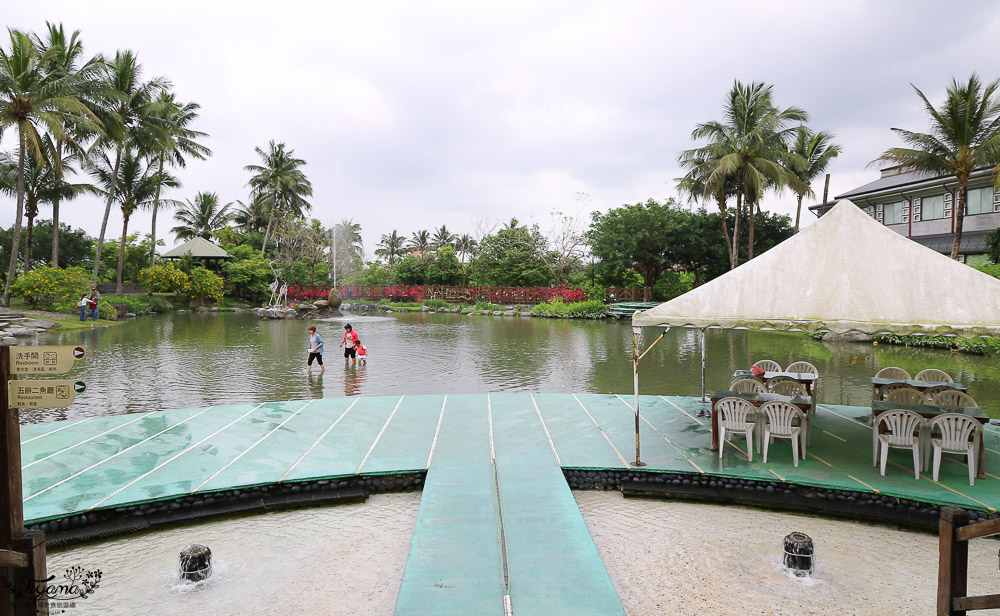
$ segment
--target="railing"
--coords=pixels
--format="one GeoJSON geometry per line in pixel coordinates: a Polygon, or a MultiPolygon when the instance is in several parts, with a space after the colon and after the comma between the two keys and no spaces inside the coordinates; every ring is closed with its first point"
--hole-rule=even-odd
{"type": "Polygon", "coordinates": [[[942,507],[939,529],[939,568],[937,602],[937,615],[942,616],[964,615],[968,611],[996,608],[1000,607],[1000,594],[975,596],[967,596],[968,558],[968,540],[1000,533],[1000,518],[969,525],[969,513],[963,509],[951,507],[942,507]]]}
{"type": "Polygon", "coordinates": [[[652,301],[652,294],[651,287],[632,287],[616,288],[612,287],[607,289],[607,301],[613,302],[648,302],[652,301]]]}
{"type": "MultiPolygon", "coordinates": [[[[468,303],[483,301],[500,304],[513,304],[532,305],[549,301],[555,296],[562,296],[568,301],[580,301],[586,298],[582,289],[566,287],[500,287],[478,286],[412,285],[343,285],[338,287],[345,300],[354,299],[405,301],[419,301],[439,299],[452,303],[468,303]]],[[[637,287],[615,288],[607,288],[604,300],[608,302],[651,302],[652,293],[650,287],[637,287]]],[[[326,285],[290,285],[288,291],[288,298],[310,300],[325,296],[332,287],[326,285]]]]}

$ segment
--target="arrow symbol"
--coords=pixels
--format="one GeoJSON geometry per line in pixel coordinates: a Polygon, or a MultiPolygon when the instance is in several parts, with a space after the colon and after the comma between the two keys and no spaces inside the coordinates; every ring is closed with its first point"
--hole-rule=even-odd
{"type": "Polygon", "coordinates": [[[75,360],[82,359],[85,355],[86,352],[84,347],[78,346],[73,349],[73,356],[75,360]]]}
{"type": "Polygon", "coordinates": [[[86,392],[86,384],[82,381],[75,381],[74,386],[75,392],[79,394],[86,392]]]}

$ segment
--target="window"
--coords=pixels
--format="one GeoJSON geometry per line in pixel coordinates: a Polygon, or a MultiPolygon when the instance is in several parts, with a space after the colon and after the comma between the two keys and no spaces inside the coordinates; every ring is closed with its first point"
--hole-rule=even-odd
{"type": "Polygon", "coordinates": [[[903,222],[903,202],[897,202],[893,203],[888,203],[883,205],[883,224],[888,225],[899,224],[903,222]]]}
{"type": "Polygon", "coordinates": [[[935,195],[922,198],[921,220],[939,219],[945,217],[944,210],[944,195],[935,195]]]}
{"type": "Polygon", "coordinates": [[[983,187],[975,189],[968,189],[967,194],[967,201],[966,214],[972,214],[991,213],[994,211],[993,202],[993,191],[992,187],[983,187]]]}

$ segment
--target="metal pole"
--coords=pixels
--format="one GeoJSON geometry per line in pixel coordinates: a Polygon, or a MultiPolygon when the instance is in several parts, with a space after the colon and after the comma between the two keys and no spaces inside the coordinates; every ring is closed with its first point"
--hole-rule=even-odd
{"type": "Polygon", "coordinates": [[[707,402],[706,397],[706,345],[705,336],[707,328],[702,328],[701,331],[701,402],[703,403],[707,402]]]}
{"type": "Polygon", "coordinates": [[[640,467],[645,465],[640,458],[640,427],[639,404],[638,371],[639,360],[638,347],[638,337],[640,330],[637,326],[632,328],[633,340],[633,374],[634,396],[635,426],[635,432],[636,454],[633,465],[640,467]]]}
{"type": "Polygon", "coordinates": [[[334,224],[332,232],[333,240],[333,251],[332,249],[333,257],[333,286],[335,289],[337,285],[336,250],[336,224],[334,224]]]}

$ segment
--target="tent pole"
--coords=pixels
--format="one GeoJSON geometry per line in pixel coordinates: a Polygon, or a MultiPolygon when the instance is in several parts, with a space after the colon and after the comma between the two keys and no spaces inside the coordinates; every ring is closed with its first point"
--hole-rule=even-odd
{"type": "Polygon", "coordinates": [[[703,403],[707,402],[706,395],[706,343],[705,336],[707,328],[702,328],[701,331],[701,402],[703,403]]]}
{"type": "Polygon", "coordinates": [[[633,374],[634,396],[635,424],[635,432],[636,454],[633,465],[638,467],[645,466],[640,457],[640,432],[639,400],[638,377],[639,354],[638,353],[638,337],[640,330],[637,326],[632,328],[633,340],[633,374]]]}

